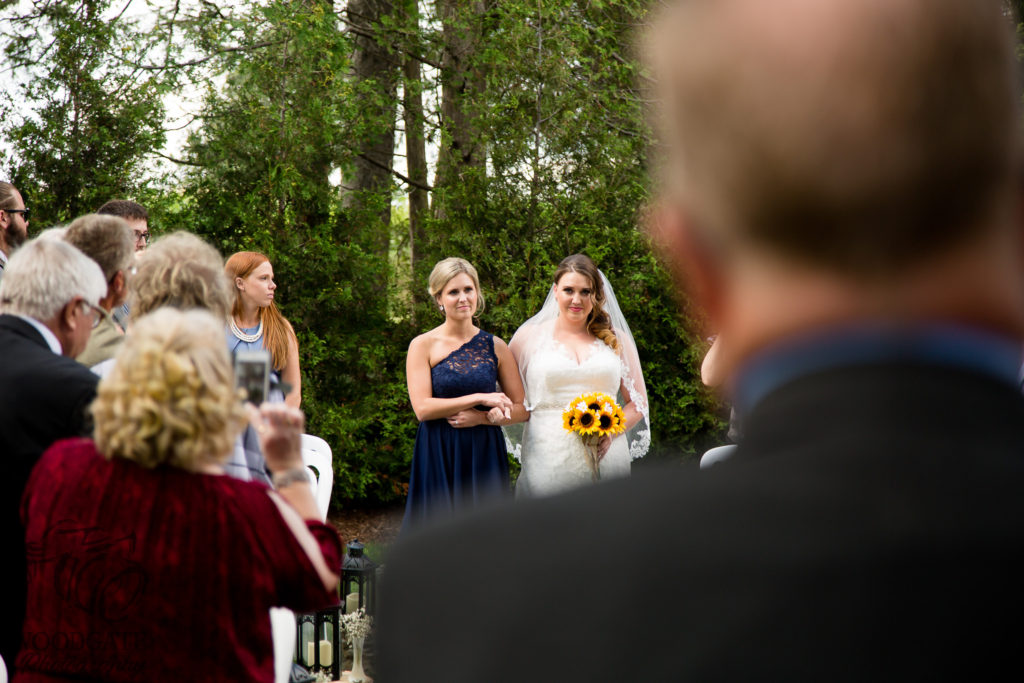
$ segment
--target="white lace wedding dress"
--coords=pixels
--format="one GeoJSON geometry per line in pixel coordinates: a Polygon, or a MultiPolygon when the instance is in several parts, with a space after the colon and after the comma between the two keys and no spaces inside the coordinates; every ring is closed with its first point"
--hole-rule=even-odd
{"type": "MultiPolygon", "coordinates": [[[[615,352],[602,341],[596,339],[588,348],[588,354],[578,363],[570,351],[550,337],[536,351],[526,371],[527,404],[534,406],[523,435],[521,458],[522,468],[516,484],[516,497],[552,495],[568,489],[592,483],[591,472],[585,460],[584,448],[579,436],[563,428],[562,413],[572,399],[584,393],[598,391],[615,396],[620,388],[622,363],[615,352]]],[[[624,435],[613,437],[611,445],[600,465],[601,479],[628,476],[631,468],[630,450],[624,435]]]]}

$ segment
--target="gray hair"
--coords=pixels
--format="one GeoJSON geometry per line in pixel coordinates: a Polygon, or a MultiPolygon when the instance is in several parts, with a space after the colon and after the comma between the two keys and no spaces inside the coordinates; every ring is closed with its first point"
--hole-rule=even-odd
{"type": "Polygon", "coordinates": [[[56,225],[42,230],[36,237],[36,239],[53,240],[65,240],[67,230],[67,226],[61,225],[56,225]]]}
{"type": "Polygon", "coordinates": [[[94,261],[70,244],[58,240],[37,238],[27,242],[12,255],[5,269],[3,278],[0,282],[0,308],[4,313],[27,316],[42,321],[49,320],[58,314],[63,306],[76,297],[80,297],[95,306],[107,292],[107,283],[100,268],[94,261]]]}
{"type": "Polygon", "coordinates": [[[135,242],[131,228],[123,218],[111,215],[88,214],[77,218],[66,228],[64,240],[76,247],[99,264],[107,281],[111,283],[118,271],[128,271],[134,262],[135,254],[135,242]]]}
{"type": "Polygon", "coordinates": [[[129,281],[129,303],[133,316],[141,316],[162,306],[169,306],[180,309],[200,308],[208,310],[225,322],[231,314],[231,305],[234,299],[233,286],[224,271],[224,261],[217,249],[196,235],[183,231],[178,231],[157,239],[139,260],[136,273],[129,281]]]}

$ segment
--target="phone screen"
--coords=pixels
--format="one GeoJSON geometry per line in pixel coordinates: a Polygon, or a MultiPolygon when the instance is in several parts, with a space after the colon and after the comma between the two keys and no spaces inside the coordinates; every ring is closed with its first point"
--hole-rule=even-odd
{"type": "Polygon", "coordinates": [[[269,389],[270,355],[267,350],[257,350],[253,351],[237,351],[235,357],[235,367],[236,385],[246,391],[246,401],[259,405],[267,399],[269,389]]]}

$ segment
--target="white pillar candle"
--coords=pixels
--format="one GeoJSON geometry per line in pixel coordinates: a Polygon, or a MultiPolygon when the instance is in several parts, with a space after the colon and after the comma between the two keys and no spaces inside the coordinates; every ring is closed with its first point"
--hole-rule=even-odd
{"type": "Polygon", "coordinates": [[[326,640],[320,640],[320,662],[321,666],[331,666],[333,660],[332,657],[332,646],[330,641],[326,640]]]}
{"type": "Polygon", "coordinates": [[[346,613],[348,614],[355,613],[359,608],[359,597],[358,593],[349,593],[346,597],[346,613]]]}
{"type": "Polygon", "coordinates": [[[314,642],[311,640],[307,642],[307,655],[306,664],[311,667],[314,663],[315,651],[315,647],[314,642]]]}

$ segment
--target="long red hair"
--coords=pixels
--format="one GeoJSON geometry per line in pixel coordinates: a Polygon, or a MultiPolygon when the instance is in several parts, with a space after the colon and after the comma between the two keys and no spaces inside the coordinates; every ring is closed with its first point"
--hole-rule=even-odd
{"type": "MultiPolygon", "coordinates": [[[[274,368],[279,371],[286,367],[289,341],[296,337],[293,328],[277,308],[276,303],[272,301],[269,306],[259,308],[258,315],[263,327],[263,345],[271,354],[274,368]]],[[[236,278],[246,278],[258,267],[269,260],[264,254],[250,251],[240,251],[228,258],[225,264],[225,271],[234,285],[236,278]]],[[[241,292],[235,285],[235,298],[232,308],[232,317],[239,317],[243,311],[241,292]]]]}

